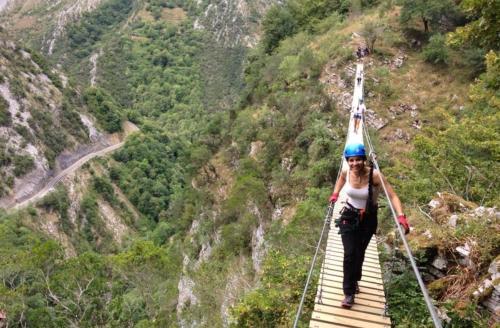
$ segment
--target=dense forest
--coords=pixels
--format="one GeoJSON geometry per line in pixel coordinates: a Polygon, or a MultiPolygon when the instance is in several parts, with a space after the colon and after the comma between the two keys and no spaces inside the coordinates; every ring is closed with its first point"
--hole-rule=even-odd
{"type": "MultiPolygon", "coordinates": [[[[0,212],[0,309],[8,314],[8,327],[290,327],[293,322],[315,245],[323,224],[323,214],[339,168],[348,117],[337,96],[352,89],[356,46],[365,45],[370,47],[365,88],[367,104],[387,124],[381,129],[369,128],[378,149],[382,168],[404,202],[413,229],[408,238],[421,268],[429,267],[437,254],[458,258],[453,249],[466,243],[472,247],[469,266],[454,262],[441,277],[430,277],[427,284],[447,327],[494,327],[496,318],[481,303],[499,283],[478,298],[473,294],[488,275],[490,264],[498,263],[500,239],[498,211],[469,215],[478,205],[488,208],[499,206],[500,110],[499,3],[494,1],[391,0],[289,0],[271,7],[261,21],[260,41],[254,48],[219,46],[211,31],[195,28],[195,20],[204,13],[193,1],[146,1],[108,0],[68,26],[53,55],[45,58],[36,51],[30,51],[35,61],[62,90],[60,78],[48,67],[57,65],[69,77],[70,87],[64,87],[62,125],[78,140],[87,136],[74,111],[84,110],[93,115],[104,132],[121,132],[123,120],[134,122],[141,130],[127,138],[125,145],[108,158],[95,160],[83,167],[82,201],[75,205],[67,186],[61,185],[41,201],[17,212],[0,212]],[[100,210],[107,203],[131,232],[118,243],[100,210]],[[69,257],[65,246],[37,227],[53,216],[76,252],[69,257]],[[415,118],[406,112],[390,112],[402,104],[416,104],[422,128],[411,128],[415,118]],[[447,209],[440,212],[426,206],[437,194],[447,199],[447,209]],[[96,84],[90,84],[90,57],[98,53],[96,84]],[[339,81],[336,85],[324,80],[330,70],[339,81]],[[449,215],[457,213],[456,227],[446,225],[449,215]],[[400,67],[390,66],[394,57],[405,58],[400,67]],[[392,138],[397,131],[407,138],[392,138]]],[[[383,267],[393,271],[387,285],[389,314],[395,327],[432,327],[431,320],[404,253],[381,249],[383,267]]],[[[46,144],[52,160],[68,145],[43,110],[32,111],[36,136],[46,144]]],[[[0,144],[0,163],[14,163],[14,177],[27,173],[33,165],[30,160],[10,153],[0,144]]],[[[389,243],[397,243],[388,207],[383,208],[378,232],[389,243]]],[[[314,285],[309,292],[300,325],[306,327],[316,295],[314,285]]],[[[0,96],[0,127],[11,124],[7,103],[0,96]]]]}

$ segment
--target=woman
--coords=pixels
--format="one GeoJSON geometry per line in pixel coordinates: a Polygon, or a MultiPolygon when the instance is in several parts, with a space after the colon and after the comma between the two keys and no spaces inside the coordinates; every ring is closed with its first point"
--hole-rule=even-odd
{"type": "Polygon", "coordinates": [[[359,292],[358,283],[361,279],[363,262],[366,249],[372,236],[375,232],[377,227],[377,208],[379,191],[382,190],[382,180],[386,188],[390,200],[397,214],[399,222],[407,234],[409,230],[409,225],[403,212],[401,202],[391,186],[379,171],[366,165],[366,152],[363,144],[348,144],[345,149],[344,153],[348,166],[348,170],[343,170],[335,186],[329,202],[335,203],[343,186],[347,195],[347,203],[341,212],[340,218],[336,220],[342,239],[344,250],[343,271],[344,275],[343,282],[343,290],[345,297],[341,304],[344,308],[351,308],[354,303],[354,294],[359,292]]]}
{"type": "Polygon", "coordinates": [[[359,103],[354,114],[354,133],[357,133],[361,121],[364,117],[364,112],[365,114],[366,107],[364,104],[364,102],[362,98],[361,100],[360,98],[359,103]]]}

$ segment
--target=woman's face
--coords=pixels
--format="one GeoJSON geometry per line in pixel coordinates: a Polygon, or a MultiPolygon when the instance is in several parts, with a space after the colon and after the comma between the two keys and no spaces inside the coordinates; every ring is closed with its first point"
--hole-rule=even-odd
{"type": "Polygon", "coordinates": [[[355,156],[353,157],[349,157],[347,160],[347,162],[351,171],[355,171],[356,172],[362,170],[364,167],[364,158],[360,156],[355,156]]]}

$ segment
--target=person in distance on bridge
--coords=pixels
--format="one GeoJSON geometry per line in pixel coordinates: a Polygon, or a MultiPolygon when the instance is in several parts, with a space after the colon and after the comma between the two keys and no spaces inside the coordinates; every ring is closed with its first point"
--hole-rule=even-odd
{"type": "Polygon", "coordinates": [[[345,297],[341,304],[344,308],[351,308],[355,299],[355,293],[359,293],[359,282],[362,276],[362,269],[365,253],[371,238],[376,231],[377,225],[378,196],[382,187],[382,181],[388,193],[389,199],[397,214],[398,220],[405,232],[409,233],[410,229],[407,219],[403,212],[401,201],[391,186],[379,171],[366,164],[367,157],[364,145],[359,143],[346,145],[344,155],[348,165],[348,169],[342,171],[340,176],[329,199],[330,203],[335,203],[338,199],[340,191],[344,188],[347,196],[347,203],[340,212],[340,217],[334,222],[339,228],[344,249],[343,270],[343,290],[345,297]]]}
{"type": "Polygon", "coordinates": [[[363,99],[360,99],[358,105],[354,114],[354,133],[357,133],[361,121],[364,117],[366,107],[364,104],[364,103],[363,99]]]}

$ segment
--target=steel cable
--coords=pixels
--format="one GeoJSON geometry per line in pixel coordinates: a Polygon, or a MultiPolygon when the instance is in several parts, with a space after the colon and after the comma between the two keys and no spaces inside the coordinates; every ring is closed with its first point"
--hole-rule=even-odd
{"type": "Polygon", "coordinates": [[[366,128],[363,124],[363,130],[367,141],[370,148],[370,155],[375,169],[377,169],[381,177],[381,183],[385,194],[388,200],[388,203],[392,213],[394,222],[396,224],[398,232],[410,260],[411,265],[418,282],[420,288],[424,297],[425,302],[430,313],[435,327],[440,328],[442,327],[441,322],[432,303],[432,301],[424,284],[408,243],[405,237],[404,232],[401,226],[398,222],[396,213],[388,194],[386,186],[382,177],[382,173],[378,164],[374,150],[369,136],[366,128]]]}
{"type": "MultiPolygon", "coordinates": [[[[326,213],[322,230],[318,241],[313,259],[311,263],[308,275],[304,289],[301,298],[294,323],[293,327],[296,328],[301,314],[307,292],[310,282],[314,268],[317,256],[322,243],[325,230],[329,229],[334,208],[335,203],[329,203],[326,213]]],[[[322,266],[321,275],[319,297],[319,303],[322,303],[322,290],[324,270],[324,266],[322,266]]],[[[342,170],[343,160],[344,160],[342,156],[341,159],[335,184],[338,180],[340,176],[342,170]]]]}

